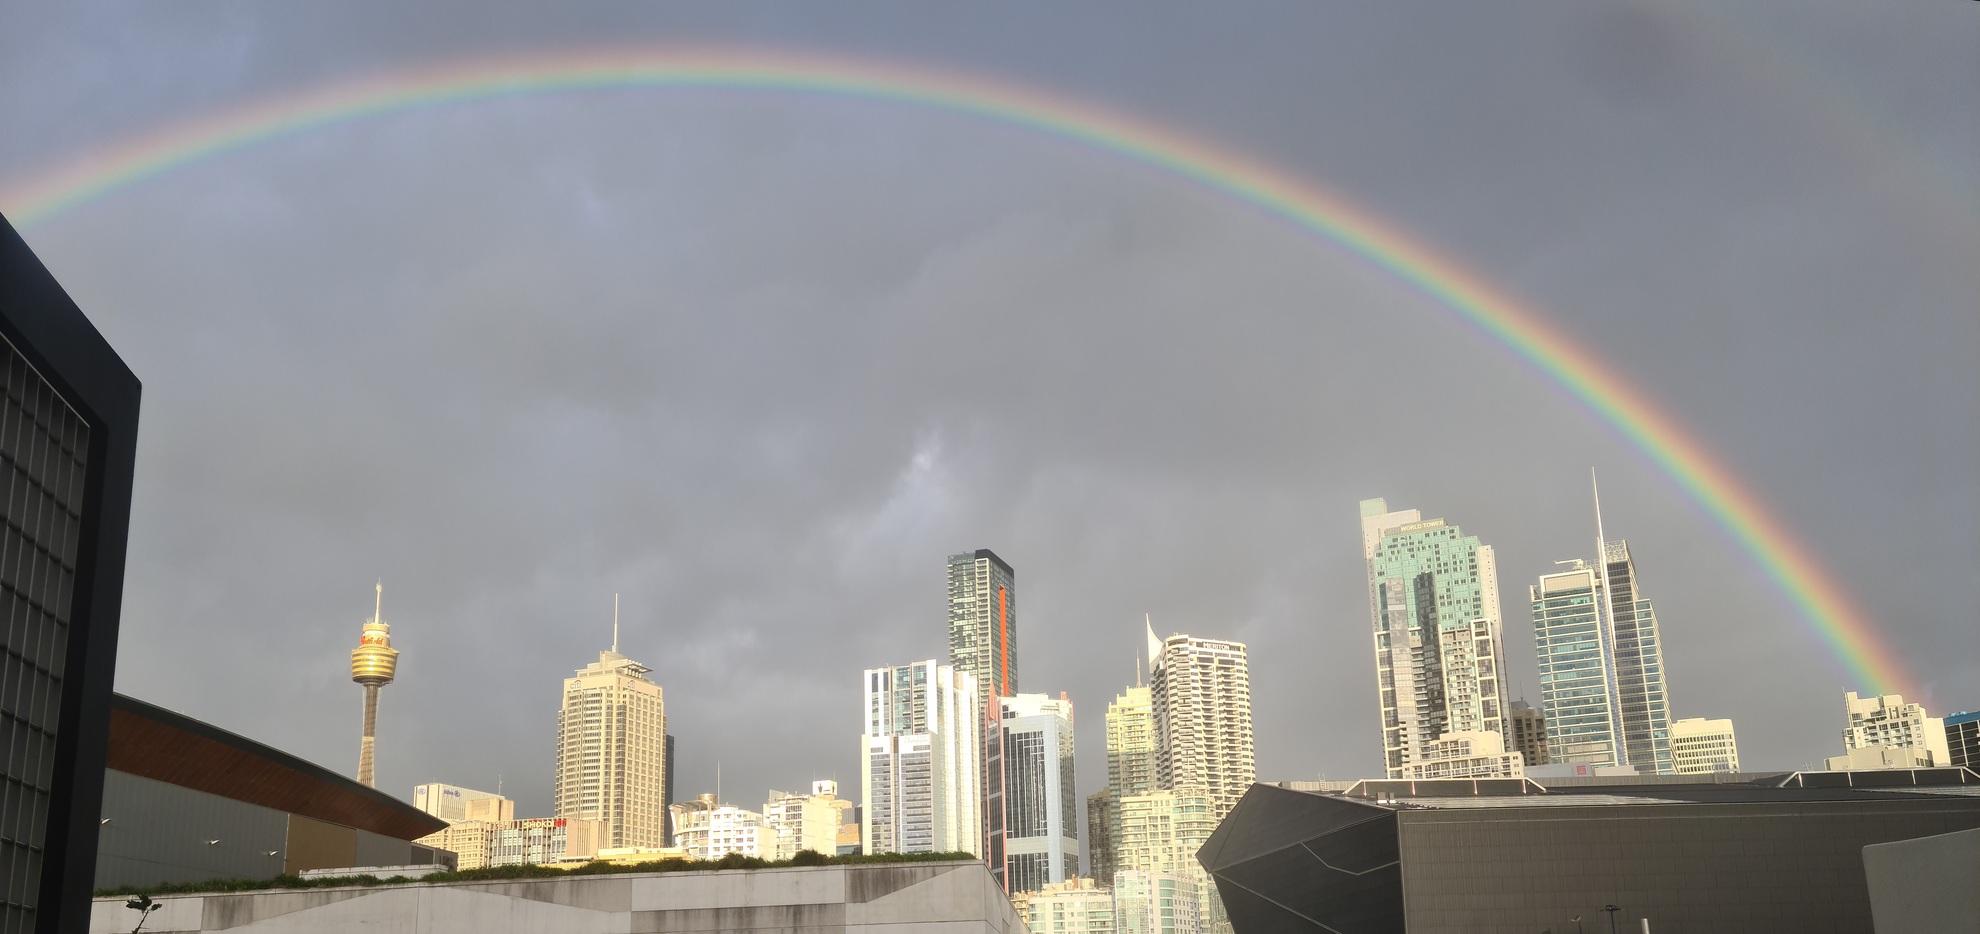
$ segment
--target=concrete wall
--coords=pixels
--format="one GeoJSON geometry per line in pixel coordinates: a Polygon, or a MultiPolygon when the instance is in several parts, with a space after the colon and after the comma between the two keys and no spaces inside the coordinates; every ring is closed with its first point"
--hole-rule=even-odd
{"type": "MultiPolygon", "coordinates": [[[[1020,934],[1026,928],[981,861],[584,876],[539,881],[427,884],[165,897],[143,930],[163,934],[232,930],[262,934],[283,934],[358,929],[387,934],[490,934],[554,931],[564,934],[695,934],[719,931],[867,934],[915,931],[979,934],[1020,934]]],[[[138,917],[119,899],[98,899],[93,908],[91,934],[129,931],[138,917]]]]}
{"type": "Polygon", "coordinates": [[[1980,828],[1864,847],[1863,858],[1876,934],[1932,934],[1980,931],[1980,828]]]}

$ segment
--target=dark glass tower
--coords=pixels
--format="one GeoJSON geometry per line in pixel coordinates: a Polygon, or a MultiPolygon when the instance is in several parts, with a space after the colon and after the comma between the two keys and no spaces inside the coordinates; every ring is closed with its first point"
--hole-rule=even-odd
{"type": "Polygon", "coordinates": [[[0,719],[0,914],[0,932],[86,932],[91,903],[132,484],[140,383],[9,225],[0,218],[0,456],[0,480],[8,491],[0,506],[0,719]]]}
{"type": "Polygon", "coordinates": [[[1015,695],[1019,689],[1016,663],[1017,603],[1013,569],[992,551],[983,549],[951,556],[948,561],[950,664],[956,671],[970,673],[976,681],[980,703],[978,718],[983,740],[983,854],[999,883],[1009,891],[1005,870],[1004,741],[999,698],[1015,695]]]}

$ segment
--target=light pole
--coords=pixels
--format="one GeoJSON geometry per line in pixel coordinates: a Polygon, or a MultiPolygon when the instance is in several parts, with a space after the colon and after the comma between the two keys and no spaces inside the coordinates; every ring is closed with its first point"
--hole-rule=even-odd
{"type": "Polygon", "coordinates": [[[1617,934],[1617,918],[1618,914],[1621,910],[1619,906],[1611,904],[1605,907],[1601,910],[1609,914],[1611,925],[1611,934],[1617,934]]]}
{"type": "Polygon", "coordinates": [[[1578,914],[1570,918],[1577,926],[1577,934],[1584,934],[1582,926],[1582,916],[1578,914]]]}

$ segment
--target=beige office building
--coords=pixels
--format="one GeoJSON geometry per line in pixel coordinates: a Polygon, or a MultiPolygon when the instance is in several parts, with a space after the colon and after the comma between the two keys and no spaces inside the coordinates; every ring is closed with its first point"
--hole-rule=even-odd
{"type": "Polygon", "coordinates": [[[1729,719],[1689,718],[1672,722],[1670,736],[1674,770],[1676,774],[1734,773],[1740,771],[1733,722],[1729,719]]]}
{"type": "Polygon", "coordinates": [[[413,793],[413,806],[449,822],[467,821],[498,822],[514,819],[514,802],[498,794],[441,783],[429,783],[416,786],[413,793]]]}
{"type": "Polygon", "coordinates": [[[607,830],[601,848],[641,847],[658,848],[666,845],[666,721],[661,687],[648,678],[649,668],[617,652],[615,646],[565,681],[560,714],[553,813],[556,818],[601,821],[607,830]]]}

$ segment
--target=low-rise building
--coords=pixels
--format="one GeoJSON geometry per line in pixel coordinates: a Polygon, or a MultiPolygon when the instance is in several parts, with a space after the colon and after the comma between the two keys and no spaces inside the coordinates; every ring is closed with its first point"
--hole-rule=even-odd
{"type": "Polygon", "coordinates": [[[718,804],[713,794],[701,794],[696,800],[671,805],[677,846],[693,860],[715,860],[731,853],[768,859],[774,854],[776,834],[764,815],[733,806],[718,804]]]}
{"type": "Polygon", "coordinates": [[[851,803],[838,798],[836,781],[814,781],[812,794],[803,795],[771,790],[762,816],[772,836],[766,858],[781,860],[793,858],[801,849],[828,855],[836,854],[843,809],[851,803]]]}
{"type": "Polygon", "coordinates": [[[1446,734],[1423,745],[1423,759],[1403,764],[1400,776],[1405,779],[1424,780],[1463,778],[1482,778],[1521,777],[1524,773],[1522,756],[1517,752],[1506,752],[1503,737],[1498,731],[1466,731],[1446,734]]]}
{"type": "Polygon", "coordinates": [[[514,820],[514,802],[497,793],[485,792],[442,783],[430,783],[415,786],[413,794],[413,806],[444,820],[496,822],[514,820]]]}
{"type": "Polygon", "coordinates": [[[1113,893],[1111,889],[1099,886],[1093,878],[1075,877],[1056,883],[1047,883],[1035,891],[1014,895],[1013,899],[1033,934],[1113,934],[1115,930],[1113,893]]]}

